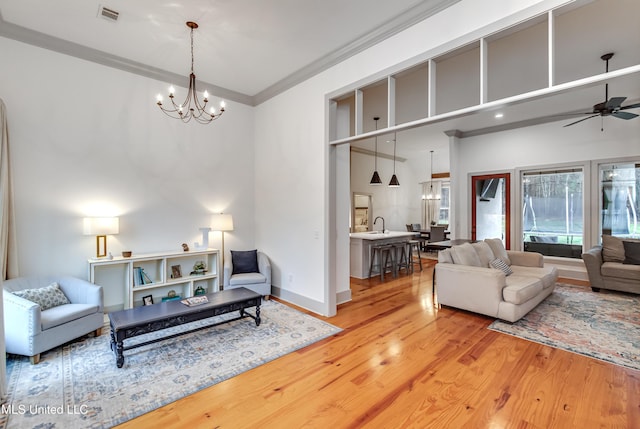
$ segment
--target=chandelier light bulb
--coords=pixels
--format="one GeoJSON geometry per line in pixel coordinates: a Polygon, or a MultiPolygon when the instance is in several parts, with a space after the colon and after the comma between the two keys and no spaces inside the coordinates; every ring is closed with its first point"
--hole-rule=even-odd
{"type": "Polygon", "coordinates": [[[226,105],[225,101],[221,101],[220,103],[221,111],[225,111],[224,110],[226,106],[226,105]]]}
{"type": "Polygon", "coordinates": [[[191,21],[185,22],[190,31],[191,63],[191,69],[189,77],[189,83],[186,96],[182,104],[177,104],[174,100],[175,88],[170,85],[169,92],[170,106],[163,106],[160,97],[157,103],[161,110],[167,115],[175,119],[179,119],[186,123],[193,119],[197,122],[203,124],[207,124],[220,117],[225,110],[225,103],[221,102],[221,108],[218,114],[212,107],[208,112],[206,108],[210,95],[206,89],[202,94],[202,101],[198,95],[196,87],[196,76],[194,72],[194,30],[198,28],[198,23],[191,21]]]}
{"type": "Polygon", "coordinates": [[[156,98],[157,98],[158,105],[159,103],[161,106],[163,99],[163,98],[161,94],[158,94],[156,98]]]}
{"type": "Polygon", "coordinates": [[[210,109],[210,114],[213,115],[215,114],[215,109],[216,108],[212,107],[210,109]]]}

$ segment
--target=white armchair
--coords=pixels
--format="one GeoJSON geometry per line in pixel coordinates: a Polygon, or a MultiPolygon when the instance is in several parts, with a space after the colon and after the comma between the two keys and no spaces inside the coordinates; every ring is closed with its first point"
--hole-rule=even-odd
{"type": "Polygon", "coordinates": [[[3,281],[3,290],[4,317],[6,352],[15,354],[29,356],[32,364],[37,364],[40,359],[40,353],[51,349],[94,331],[96,335],[100,335],[104,324],[103,293],[102,287],[74,277],[23,277],[3,281]],[[14,294],[14,292],[43,288],[55,282],[70,303],[59,305],[43,310],[39,304],[14,294]]]}
{"type": "Polygon", "coordinates": [[[262,252],[257,251],[241,251],[239,252],[231,251],[232,258],[226,258],[223,271],[223,284],[225,289],[244,287],[262,295],[268,300],[271,293],[271,266],[269,258],[262,252]],[[245,259],[253,257],[253,252],[255,252],[255,256],[256,260],[254,265],[257,264],[257,271],[242,269],[241,272],[234,271],[234,257],[237,263],[239,258],[245,259]]]}

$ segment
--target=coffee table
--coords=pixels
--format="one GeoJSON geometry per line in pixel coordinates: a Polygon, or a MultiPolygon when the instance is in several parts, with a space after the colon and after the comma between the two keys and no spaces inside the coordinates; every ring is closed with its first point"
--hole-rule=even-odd
{"type": "Polygon", "coordinates": [[[205,295],[208,299],[208,303],[192,306],[185,305],[180,301],[168,301],[157,304],[133,308],[109,313],[111,332],[111,349],[115,353],[117,367],[121,368],[124,363],[124,351],[214,326],[248,317],[254,319],[256,326],[260,326],[260,308],[262,296],[246,288],[235,288],[205,295]],[[232,312],[237,310],[240,312],[238,317],[155,339],[126,347],[123,345],[126,339],[223,314],[232,312]],[[255,307],[255,315],[247,313],[246,308],[255,307]]]}

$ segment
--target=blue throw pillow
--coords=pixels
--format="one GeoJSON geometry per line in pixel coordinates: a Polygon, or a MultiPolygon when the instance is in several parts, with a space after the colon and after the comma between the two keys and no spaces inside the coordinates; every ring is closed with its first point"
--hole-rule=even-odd
{"type": "Polygon", "coordinates": [[[255,273],[259,272],[258,268],[257,257],[257,250],[243,251],[235,251],[231,251],[232,258],[233,272],[232,274],[249,273],[255,273]]]}

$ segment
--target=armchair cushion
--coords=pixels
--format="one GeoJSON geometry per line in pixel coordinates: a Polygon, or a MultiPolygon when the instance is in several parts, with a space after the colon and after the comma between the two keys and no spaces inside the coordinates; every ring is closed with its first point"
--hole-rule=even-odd
{"type": "Polygon", "coordinates": [[[231,250],[233,269],[232,275],[238,274],[249,273],[254,273],[259,272],[258,266],[257,255],[257,250],[243,251],[235,251],[231,250]]]}
{"type": "Polygon", "coordinates": [[[48,286],[36,289],[25,289],[13,292],[13,294],[40,305],[41,311],[45,311],[54,307],[71,303],[60,288],[57,282],[53,282],[48,286]]]}

